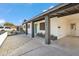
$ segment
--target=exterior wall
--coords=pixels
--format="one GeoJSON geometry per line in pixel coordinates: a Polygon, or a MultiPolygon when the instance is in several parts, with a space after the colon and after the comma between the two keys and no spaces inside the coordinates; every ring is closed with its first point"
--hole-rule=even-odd
{"type": "Polygon", "coordinates": [[[41,22],[45,22],[45,20],[41,20],[43,21],[38,21],[33,24],[37,24],[37,33],[41,33],[45,34],[45,30],[40,30],[40,24],[41,22]]]}
{"type": "Polygon", "coordinates": [[[24,25],[22,27],[25,32],[26,30],[26,24],[22,24],[24,25]]]}
{"type": "Polygon", "coordinates": [[[55,17],[56,18],[51,18],[50,21],[50,31],[51,35],[57,36],[58,38],[59,39],[69,34],[69,31],[67,19],[66,21],[64,17],[59,18],[55,17]]]}
{"type": "Polygon", "coordinates": [[[66,17],[67,20],[68,18],[69,24],[75,23],[76,25],[76,27],[75,36],[79,36],[79,12],[78,14],[74,14],[66,17]]]}
{"type": "MultiPolygon", "coordinates": [[[[58,40],[59,39],[65,36],[70,35],[71,35],[71,29],[70,24],[75,23],[76,25],[76,29],[75,36],[79,36],[79,13],[77,14],[75,14],[62,17],[58,17],[50,18],[50,34],[56,36],[57,36],[58,40]]],[[[37,24],[37,33],[41,33],[45,34],[45,30],[40,30],[40,24],[41,22],[45,22],[45,20],[40,20],[42,21],[38,21],[33,24],[37,24]]],[[[31,34],[32,28],[31,30],[32,26],[31,28],[31,23],[27,23],[30,24],[30,28],[28,28],[28,33],[31,34]]]]}
{"type": "MultiPolygon", "coordinates": [[[[53,18],[51,18],[50,21],[50,34],[58,37],[58,39],[59,39],[67,35],[69,35],[70,29],[69,31],[68,25],[68,21],[64,19],[66,18],[63,17],[59,18],[55,17],[53,18]],[[62,28],[57,28],[60,26],[62,28]]],[[[40,24],[41,22],[45,22],[45,20],[43,20],[41,21],[35,22],[36,25],[37,23],[37,33],[41,33],[45,34],[45,30],[40,30],[40,24]]]]}
{"type": "Polygon", "coordinates": [[[51,30],[50,28],[51,35],[54,35],[58,37],[58,39],[59,39],[65,36],[70,35],[71,35],[71,29],[70,24],[75,23],[76,25],[76,27],[75,36],[79,36],[79,14],[75,14],[66,16],[62,17],[58,17],[60,18],[55,17],[50,19],[50,26],[51,30]],[[58,28],[59,27],[61,28],[58,28]]]}
{"type": "Polygon", "coordinates": [[[31,36],[32,32],[32,26],[31,22],[27,24],[27,26],[30,25],[30,27],[26,30],[28,30],[28,34],[30,34],[31,36]]]}

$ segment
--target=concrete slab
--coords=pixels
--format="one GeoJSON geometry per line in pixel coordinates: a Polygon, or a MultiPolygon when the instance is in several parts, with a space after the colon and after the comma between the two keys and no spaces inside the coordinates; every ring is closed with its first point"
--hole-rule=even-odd
{"type": "MultiPolygon", "coordinates": [[[[61,45],[57,42],[62,42],[64,45],[65,41],[59,40],[55,41],[51,41],[51,44],[50,45],[46,45],[45,43],[45,39],[44,38],[40,38],[38,37],[32,38],[28,36],[24,35],[26,34],[22,34],[20,35],[16,35],[8,38],[7,41],[5,41],[1,49],[0,50],[0,55],[15,56],[70,56],[79,55],[79,49],[72,49],[61,45]]],[[[76,40],[78,41],[77,38],[76,40]]],[[[68,41],[67,39],[67,41],[66,44],[68,41]]]]}
{"type": "Polygon", "coordinates": [[[64,51],[57,48],[51,47],[47,46],[49,47],[45,46],[42,46],[44,47],[41,47],[32,51],[29,52],[24,54],[23,56],[61,56],[70,55],[68,53],[64,51]]]}
{"type": "Polygon", "coordinates": [[[16,35],[7,37],[7,38],[4,42],[0,48],[0,55],[3,55],[1,56],[6,55],[12,52],[16,49],[22,46],[22,45],[26,44],[26,41],[27,43],[30,39],[29,40],[27,36],[27,39],[25,34],[18,34],[20,35],[16,35]]]}
{"type": "MultiPolygon", "coordinates": [[[[25,45],[15,50],[15,51],[13,51],[14,52],[8,55],[11,55],[11,56],[17,56],[18,55],[18,56],[66,56],[66,55],[71,55],[69,52],[70,52],[64,49],[62,47],[56,46],[55,44],[53,45],[51,44],[51,45],[47,45],[43,43],[42,40],[38,40],[37,38],[32,39],[31,41],[28,42],[25,45]]],[[[39,39],[40,39],[40,38],[39,39]]]]}
{"type": "Polygon", "coordinates": [[[69,36],[62,38],[58,40],[54,41],[55,43],[56,44],[63,47],[64,48],[68,48],[72,50],[73,49],[74,50],[75,49],[79,49],[79,37],[73,36],[69,36]]]}
{"type": "Polygon", "coordinates": [[[27,53],[34,50],[35,49],[42,47],[44,45],[40,44],[37,40],[32,40],[28,42],[23,46],[22,46],[14,51],[10,54],[7,54],[12,56],[19,55],[17,56],[24,55],[26,53],[27,53]]]}

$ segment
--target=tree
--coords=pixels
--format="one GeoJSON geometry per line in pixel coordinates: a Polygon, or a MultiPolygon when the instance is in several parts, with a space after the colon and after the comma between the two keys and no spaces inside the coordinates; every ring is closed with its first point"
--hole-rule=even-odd
{"type": "Polygon", "coordinates": [[[14,24],[9,22],[5,22],[4,25],[5,26],[16,26],[14,24]]]}

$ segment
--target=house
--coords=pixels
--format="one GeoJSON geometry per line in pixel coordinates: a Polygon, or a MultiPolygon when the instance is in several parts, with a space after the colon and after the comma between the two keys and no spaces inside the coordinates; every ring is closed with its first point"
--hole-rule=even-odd
{"type": "Polygon", "coordinates": [[[79,4],[77,3],[63,3],[65,4],[60,4],[44,12],[39,15],[36,16],[29,20],[24,23],[26,25],[26,29],[25,27],[26,31],[25,29],[27,36],[28,34],[32,37],[34,37],[39,33],[41,33],[45,35],[45,42],[46,44],[50,44],[51,43],[50,36],[54,36],[58,38],[56,39],[60,39],[66,36],[79,36],[79,4]]]}
{"type": "Polygon", "coordinates": [[[16,26],[4,26],[4,29],[3,30],[15,31],[16,31],[16,26]]]}

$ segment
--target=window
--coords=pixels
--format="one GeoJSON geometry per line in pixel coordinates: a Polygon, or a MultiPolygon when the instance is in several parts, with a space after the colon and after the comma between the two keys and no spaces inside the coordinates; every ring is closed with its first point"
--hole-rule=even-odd
{"type": "Polygon", "coordinates": [[[45,30],[45,22],[41,22],[43,23],[40,23],[40,30],[45,30]]]}
{"type": "Polygon", "coordinates": [[[76,24],[71,24],[71,29],[76,29],[76,24]]]}

